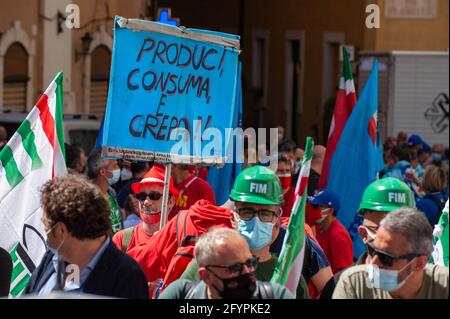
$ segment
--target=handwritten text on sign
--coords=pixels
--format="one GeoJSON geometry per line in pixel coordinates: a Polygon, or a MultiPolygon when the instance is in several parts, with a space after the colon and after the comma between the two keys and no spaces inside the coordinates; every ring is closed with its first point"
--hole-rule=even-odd
{"type": "MultiPolygon", "coordinates": [[[[190,139],[200,139],[202,145],[209,142],[202,139],[202,132],[211,127],[223,132],[225,138],[225,129],[231,127],[235,101],[237,77],[237,59],[238,51],[234,48],[200,40],[152,31],[139,31],[122,28],[116,23],[110,85],[104,135],[103,146],[134,150],[140,150],[164,154],[171,154],[172,147],[177,143],[176,134],[179,129],[187,130],[190,139]]],[[[178,155],[192,157],[199,157],[191,150],[178,155]]],[[[224,137],[224,143],[219,156],[224,156],[227,141],[224,137]]],[[[188,31],[197,36],[200,31],[188,31]]],[[[207,39],[215,39],[209,33],[207,39]]]]}

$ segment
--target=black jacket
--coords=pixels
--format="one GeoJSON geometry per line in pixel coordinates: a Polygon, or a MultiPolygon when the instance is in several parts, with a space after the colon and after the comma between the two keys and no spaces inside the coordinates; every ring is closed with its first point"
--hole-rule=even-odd
{"type": "Polygon", "coordinates": [[[0,298],[4,297],[8,297],[10,288],[10,284],[13,266],[12,260],[10,255],[7,251],[0,247],[0,298]]]}
{"type": "MultiPolygon", "coordinates": [[[[111,240],[109,244],[96,265],[84,283],[83,288],[83,292],[87,294],[123,298],[149,298],[147,281],[146,277],[139,264],[129,256],[117,249],[111,240]]],[[[39,266],[35,269],[23,294],[37,294],[42,288],[50,277],[55,271],[52,259],[54,255],[51,251],[47,251],[43,257],[39,266]]]]}

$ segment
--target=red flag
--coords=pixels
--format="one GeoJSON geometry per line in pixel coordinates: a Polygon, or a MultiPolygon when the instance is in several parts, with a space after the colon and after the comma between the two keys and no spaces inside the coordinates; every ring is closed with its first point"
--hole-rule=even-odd
{"type": "Polygon", "coordinates": [[[346,123],[356,103],[356,98],[355,89],[349,57],[347,50],[343,47],[343,68],[340,79],[340,83],[335,105],[326,147],[326,151],[321,174],[318,186],[319,190],[325,188],[327,185],[330,163],[339,140],[346,123]]]}

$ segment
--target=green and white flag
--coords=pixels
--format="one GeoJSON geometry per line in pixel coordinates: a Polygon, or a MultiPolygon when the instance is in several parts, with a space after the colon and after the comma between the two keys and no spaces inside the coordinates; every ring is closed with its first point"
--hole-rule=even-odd
{"type": "Polygon", "coordinates": [[[304,155],[300,173],[296,184],[295,195],[295,201],[292,210],[290,219],[279,258],[270,282],[284,285],[292,294],[296,295],[297,288],[302,272],[304,257],[306,236],[304,227],[305,221],[305,211],[307,196],[307,189],[314,143],[311,137],[307,137],[304,155]]]}
{"type": "Polygon", "coordinates": [[[63,74],[59,72],[18,129],[0,153],[0,246],[9,251],[13,261],[13,272],[11,280],[10,297],[15,297],[20,295],[25,287],[34,269],[41,259],[46,250],[45,241],[46,235],[41,221],[42,213],[40,202],[40,190],[43,184],[53,177],[63,176],[66,172],[62,114],[63,96],[62,84],[63,74]]]}
{"type": "Polygon", "coordinates": [[[435,264],[444,266],[449,267],[449,221],[449,203],[448,199],[442,213],[438,223],[435,227],[433,232],[434,238],[434,250],[432,254],[431,262],[435,264]]]}

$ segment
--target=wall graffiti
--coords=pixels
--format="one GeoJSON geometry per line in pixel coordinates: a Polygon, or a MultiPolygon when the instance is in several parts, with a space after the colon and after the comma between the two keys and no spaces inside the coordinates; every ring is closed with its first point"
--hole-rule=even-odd
{"type": "Polygon", "coordinates": [[[444,132],[448,128],[449,124],[449,96],[445,93],[440,93],[433,102],[431,107],[426,110],[424,114],[425,119],[429,121],[432,129],[436,133],[440,134],[444,132]]]}

